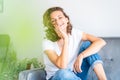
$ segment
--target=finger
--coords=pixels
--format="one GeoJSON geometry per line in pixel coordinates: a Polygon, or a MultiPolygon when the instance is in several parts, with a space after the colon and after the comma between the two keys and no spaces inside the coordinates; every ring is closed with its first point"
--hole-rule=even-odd
{"type": "Polygon", "coordinates": [[[81,66],[79,69],[79,72],[82,72],[81,66]]]}
{"type": "Polygon", "coordinates": [[[78,74],[77,73],[75,69],[74,67],[73,69],[74,73],[78,74]]]}
{"type": "Polygon", "coordinates": [[[81,63],[79,63],[79,71],[82,72],[81,65],[81,63]]]}
{"type": "Polygon", "coordinates": [[[79,72],[78,66],[77,63],[78,65],[77,61],[74,65],[74,70],[76,73],[79,72]]]}
{"type": "Polygon", "coordinates": [[[81,72],[80,69],[79,65],[76,65],[76,70],[77,72],[81,72]]]}
{"type": "Polygon", "coordinates": [[[77,67],[76,68],[77,72],[82,72],[81,65],[79,64],[75,66],[77,67]]]}
{"type": "Polygon", "coordinates": [[[73,70],[74,70],[75,73],[77,73],[76,66],[76,61],[75,61],[73,70]]]}
{"type": "Polygon", "coordinates": [[[78,62],[77,64],[76,62],[75,67],[76,72],[82,72],[81,66],[78,62]]]}

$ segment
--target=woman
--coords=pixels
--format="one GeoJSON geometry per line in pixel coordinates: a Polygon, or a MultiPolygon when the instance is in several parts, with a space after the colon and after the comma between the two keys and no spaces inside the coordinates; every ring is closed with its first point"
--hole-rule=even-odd
{"type": "Polygon", "coordinates": [[[44,13],[43,18],[43,23],[46,29],[46,40],[44,40],[43,45],[43,50],[45,54],[44,57],[44,62],[46,66],[45,69],[47,73],[47,77],[46,75],[47,80],[86,80],[89,68],[92,67],[97,76],[99,80],[107,80],[106,77],[102,64],[101,58],[100,57],[97,53],[106,43],[103,39],[99,38],[87,33],[83,32],[78,29],[72,28],[72,25],[70,24],[70,20],[66,13],[64,12],[62,8],[58,7],[54,7],[50,8],[44,13]]]}

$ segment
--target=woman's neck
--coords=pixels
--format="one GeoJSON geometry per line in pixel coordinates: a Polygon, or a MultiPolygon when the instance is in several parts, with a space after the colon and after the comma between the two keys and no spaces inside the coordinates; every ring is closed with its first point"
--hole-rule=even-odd
{"type": "Polygon", "coordinates": [[[64,42],[63,38],[62,38],[58,40],[57,43],[62,44],[63,44],[63,40],[64,42]]]}

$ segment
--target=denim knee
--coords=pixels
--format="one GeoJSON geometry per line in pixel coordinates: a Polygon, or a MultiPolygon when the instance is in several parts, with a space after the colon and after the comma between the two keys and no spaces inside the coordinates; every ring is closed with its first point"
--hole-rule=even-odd
{"type": "MultiPolygon", "coordinates": [[[[96,53],[92,55],[87,57],[86,59],[89,64],[93,69],[95,67],[93,66],[97,63],[103,63],[101,58],[99,54],[97,53],[96,53]]],[[[82,46],[81,44],[80,52],[81,52],[88,48],[91,44],[91,42],[89,41],[83,41],[82,46]]]]}
{"type": "Polygon", "coordinates": [[[94,54],[86,58],[87,60],[87,61],[93,70],[95,64],[98,63],[103,63],[101,57],[100,58],[99,54],[94,54]]]}
{"type": "Polygon", "coordinates": [[[70,73],[72,73],[67,69],[61,69],[56,72],[56,73],[58,77],[68,78],[70,73]]]}
{"type": "Polygon", "coordinates": [[[79,53],[83,52],[84,50],[88,48],[91,44],[91,42],[89,41],[83,41],[81,46],[80,47],[79,53]]]}
{"type": "MultiPolygon", "coordinates": [[[[90,67],[94,68],[94,65],[99,62],[102,63],[101,56],[100,58],[99,54],[96,53],[83,59],[83,62],[81,66],[83,72],[82,73],[78,73],[77,76],[81,77],[82,80],[86,80],[87,79],[88,71],[90,67]]],[[[83,41],[81,46],[80,49],[79,54],[88,48],[91,44],[91,42],[89,41],[83,41]]]]}
{"type": "MultiPolygon", "coordinates": [[[[86,58],[90,66],[92,66],[92,64],[98,62],[102,62],[100,55],[97,53],[96,53],[92,55],[87,57],[86,58]]],[[[91,44],[91,42],[89,41],[83,41],[82,45],[81,45],[79,53],[83,52],[84,50],[88,48],[91,44]]]]}
{"type": "Polygon", "coordinates": [[[71,71],[68,69],[62,69],[58,70],[52,78],[51,80],[82,80],[74,74],[75,73],[71,71]]]}

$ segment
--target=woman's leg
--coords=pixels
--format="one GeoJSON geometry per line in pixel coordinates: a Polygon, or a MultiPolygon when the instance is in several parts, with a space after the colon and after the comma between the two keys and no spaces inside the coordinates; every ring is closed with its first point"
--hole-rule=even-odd
{"type": "MultiPolygon", "coordinates": [[[[101,57],[97,53],[90,56],[84,59],[83,59],[83,63],[82,63],[81,69],[82,68],[82,72],[81,73],[77,73],[77,76],[80,77],[82,80],[86,80],[88,75],[88,71],[91,66],[94,70],[98,78],[98,79],[101,79],[102,78],[102,80],[106,80],[106,79],[103,79],[103,78],[105,78],[105,73],[104,73],[104,70],[102,65],[101,57]],[[101,70],[100,69],[101,69],[101,70]],[[99,70],[100,70],[100,71],[99,70]]],[[[81,47],[80,47],[80,52],[79,53],[80,53],[86,49],[91,45],[91,42],[90,41],[86,41],[82,43],[81,47]]]]}
{"type": "Polygon", "coordinates": [[[68,69],[61,69],[57,71],[54,76],[49,79],[50,80],[82,80],[80,78],[76,76],[74,72],[73,72],[68,69]]]}
{"type": "Polygon", "coordinates": [[[95,64],[93,69],[96,74],[98,78],[98,80],[107,80],[106,75],[103,68],[102,64],[98,63],[99,64],[95,64]]]}

